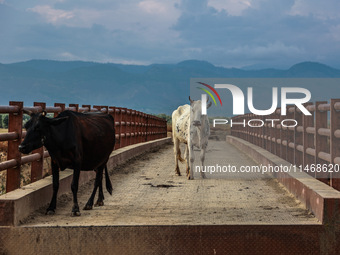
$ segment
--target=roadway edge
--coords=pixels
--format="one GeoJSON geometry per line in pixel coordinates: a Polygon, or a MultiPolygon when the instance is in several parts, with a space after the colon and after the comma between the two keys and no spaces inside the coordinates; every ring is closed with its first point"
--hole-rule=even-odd
{"type": "MultiPolygon", "coordinates": [[[[313,212],[314,214],[323,225],[335,224],[340,226],[340,192],[329,186],[321,182],[304,172],[300,172],[285,173],[275,173],[274,175],[278,180],[282,184],[306,206],[306,208],[313,212]]],[[[289,162],[275,155],[264,149],[239,138],[232,136],[227,136],[226,141],[239,149],[260,164],[264,165],[281,166],[279,165],[290,167],[291,165],[289,162]]]]}

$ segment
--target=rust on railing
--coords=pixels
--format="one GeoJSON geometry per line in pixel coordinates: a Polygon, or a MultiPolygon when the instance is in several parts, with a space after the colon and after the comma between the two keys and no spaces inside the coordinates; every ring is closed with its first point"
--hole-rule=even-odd
{"type": "Polygon", "coordinates": [[[297,166],[321,181],[328,184],[338,190],[340,190],[340,173],[339,169],[340,159],[340,99],[331,99],[330,104],[326,101],[321,101],[314,104],[308,102],[304,106],[313,115],[305,115],[296,106],[292,107],[288,107],[286,116],[281,116],[281,109],[278,109],[269,116],[258,116],[251,113],[233,117],[231,130],[231,134],[263,148],[297,166]],[[281,125],[282,121],[287,121],[288,119],[295,120],[297,124],[296,126],[291,125],[288,127],[281,125]],[[314,167],[325,166],[325,169],[314,169],[314,171],[310,171],[310,166],[314,167]],[[267,121],[272,119],[272,123],[267,121]]]}
{"type": "Polygon", "coordinates": [[[107,113],[113,116],[115,121],[116,140],[115,149],[138,143],[145,142],[166,137],[167,135],[167,125],[166,120],[155,116],[134,110],[125,108],[96,105],[91,108],[91,105],[82,105],[81,107],[77,104],[70,104],[67,108],[65,104],[55,103],[54,106],[48,106],[44,103],[39,102],[35,102],[32,107],[24,107],[23,102],[10,102],[8,106],[0,106],[0,113],[9,115],[8,132],[0,134],[0,141],[8,141],[7,156],[7,160],[0,163],[0,171],[7,171],[6,184],[6,192],[14,190],[20,187],[20,181],[21,165],[31,163],[31,182],[34,182],[42,178],[44,158],[50,157],[48,153],[43,147],[34,151],[29,155],[22,156],[17,149],[27,132],[23,130],[23,110],[29,110],[36,113],[44,111],[48,113],[53,113],[55,118],[61,111],[68,110],[82,112],[100,112],[107,113]]]}

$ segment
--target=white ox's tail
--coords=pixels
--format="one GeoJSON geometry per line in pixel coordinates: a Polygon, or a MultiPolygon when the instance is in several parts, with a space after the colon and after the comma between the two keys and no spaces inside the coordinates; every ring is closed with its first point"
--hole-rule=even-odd
{"type": "Polygon", "coordinates": [[[180,148],[178,148],[178,152],[177,153],[178,159],[179,159],[181,163],[185,163],[185,161],[181,156],[181,152],[180,148]]]}

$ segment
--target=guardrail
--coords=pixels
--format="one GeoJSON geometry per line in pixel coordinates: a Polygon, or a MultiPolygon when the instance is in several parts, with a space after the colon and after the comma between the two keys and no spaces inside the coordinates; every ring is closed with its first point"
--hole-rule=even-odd
{"type": "Polygon", "coordinates": [[[24,107],[23,102],[17,102],[11,101],[8,106],[0,106],[0,113],[9,114],[8,133],[0,134],[0,141],[8,141],[7,160],[0,163],[0,171],[7,170],[6,185],[6,192],[14,190],[20,187],[20,178],[21,166],[31,162],[31,182],[34,182],[42,178],[43,166],[43,159],[49,157],[49,153],[42,147],[34,151],[29,155],[24,156],[18,151],[18,147],[25,136],[27,132],[22,130],[23,116],[23,109],[38,112],[46,111],[48,113],[53,113],[55,118],[61,112],[65,110],[70,110],[80,112],[101,112],[110,114],[114,117],[116,133],[116,142],[115,149],[138,143],[159,139],[167,136],[167,129],[166,120],[159,118],[155,116],[138,111],[130,109],[118,107],[100,106],[82,105],[80,108],[78,104],[70,104],[67,108],[65,104],[55,103],[54,106],[46,106],[47,103],[35,102],[32,107],[24,107]]]}
{"type": "Polygon", "coordinates": [[[260,116],[252,114],[247,114],[233,117],[232,121],[239,124],[233,125],[231,129],[231,134],[263,148],[295,165],[314,177],[340,191],[340,99],[331,99],[330,104],[326,101],[321,101],[314,103],[308,103],[304,105],[313,115],[304,115],[297,107],[287,107],[287,115],[282,117],[280,107],[274,113],[268,116],[260,116]],[[297,125],[293,127],[293,123],[288,123],[288,119],[295,120],[297,125]]]}

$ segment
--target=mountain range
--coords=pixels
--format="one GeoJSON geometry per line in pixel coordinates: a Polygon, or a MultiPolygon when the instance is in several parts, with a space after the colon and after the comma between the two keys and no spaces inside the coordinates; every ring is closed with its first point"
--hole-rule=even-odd
{"type": "Polygon", "coordinates": [[[76,61],[30,60],[30,61],[7,64],[0,64],[0,105],[8,105],[8,101],[24,101],[24,105],[30,106],[35,102],[46,102],[48,106],[56,102],[61,103],[70,103],[117,106],[131,108],[150,113],[164,113],[169,114],[181,104],[187,103],[190,92],[190,78],[340,78],[340,70],[331,67],[320,63],[312,62],[305,62],[294,65],[286,70],[273,69],[247,70],[239,68],[231,68],[217,67],[207,61],[189,60],[174,64],[130,65],[76,61]]]}

